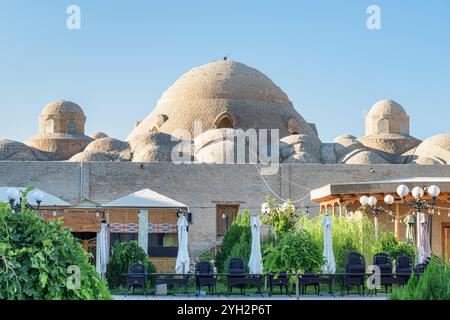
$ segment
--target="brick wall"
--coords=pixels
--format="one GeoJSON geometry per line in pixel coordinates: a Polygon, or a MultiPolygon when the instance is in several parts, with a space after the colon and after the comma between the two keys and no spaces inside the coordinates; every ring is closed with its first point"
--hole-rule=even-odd
{"type": "MultiPolygon", "coordinates": [[[[86,163],[82,166],[77,163],[55,162],[0,162],[0,186],[23,186],[31,184],[67,201],[74,204],[86,198],[99,203],[105,203],[145,188],[151,189],[188,205],[193,213],[193,224],[190,228],[190,237],[189,242],[191,255],[197,255],[214,245],[216,238],[216,203],[240,204],[241,210],[248,209],[259,212],[262,203],[267,195],[271,195],[268,185],[272,191],[284,198],[290,198],[294,201],[305,199],[297,204],[312,205],[309,200],[309,190],[333,183],[381,180],[414,177],[445,177],[450,176],[449,166],[385,165],[340,165],[298,164],[282,165],[277,175],[261,177],[253,164],[219,165],[197,164],[194,165],[165,163],[140,164],[136,163],[101,162],[86,163]]],[[[318,210],[312,208],[310,214],[317,214],[318,210]]],[[[438,238],[436,248],[440,247],[438,238]]],[[[437,229],[435,234],[441,234],[437,229]]]]}

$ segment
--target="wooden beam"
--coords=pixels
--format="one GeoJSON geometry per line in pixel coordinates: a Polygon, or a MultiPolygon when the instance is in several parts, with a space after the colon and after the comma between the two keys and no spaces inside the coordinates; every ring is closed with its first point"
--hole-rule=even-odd
{"type": "Polygon", "coordinates": [[[400,231],[400,207],[398,203],[395,206],[395,234],[397,241],[400,241],[401,236],[400,231]]]}

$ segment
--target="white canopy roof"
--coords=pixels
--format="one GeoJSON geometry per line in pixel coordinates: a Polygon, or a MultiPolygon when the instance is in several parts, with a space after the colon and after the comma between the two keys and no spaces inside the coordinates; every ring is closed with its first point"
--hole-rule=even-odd
{"type": "Polygon", "coordinates": [[[90,209],[100,207],[102,206],[98,203],[91,200],[86,199],[73,206],[73,208],[80,209],[90,209]]]}
{"type": "Polygon", "coordinates": [[[145,189],[102,205],[102,207],[111,208],[187,208],[188,206],[184,204],[149,189],[145,189]]]}
{"type": "MultiPolygon", "coordinates": [[[[37,189],[33,189],[27,196],[27,202],[31,205],[36,206],[37,204],[33,197],[33,193],[39,190],[44,194],[44,198],[41,204],[41,207],[71,207],[71,204],[44,191],[37,189]]],[[[0,187],[0,202],[8,203],[9,201],[7,194],[7,189],[13,188],[21,192],[25,191],[27,189],[23,187],[0,187]]]]}
{"type": "Polygon", "coordinates": [[[381,180],[362,182],[357,182],[341,183],[329,184],[317,189],[311,190],[311,200],[318,202],[330,196],[348,194],[387,193],[391,193],[395,194],[398,185],[405,184],[411,188],[415,186],[421,186],[435,184],[441,188],[441,191],[450,192],[450,177],[409,177],[407,178],[403,178],[388,180],[381,180]]]}

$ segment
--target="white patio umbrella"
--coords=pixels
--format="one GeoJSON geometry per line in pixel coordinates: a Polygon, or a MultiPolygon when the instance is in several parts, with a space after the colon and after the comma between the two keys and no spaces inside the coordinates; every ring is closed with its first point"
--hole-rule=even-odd
{"type": "Polygon", "coordinates": [[[416,219],[413,214],[409,215],[404,219],[404,223],[406,224],[406,242],[411,245],[414,246],[416,242],[416,219]]]}
{"type": "Polygon", "coordinates": [[[179,219],[177,224],[178,234],[178,253],[176,263],[176,274],[188,274],[190,269],[190,260],[188,250],[188,223],[186,218],[183,214],[179,219]]]}
{"type": "Polygon", "coordinates": [[[418,221],[419,227],[418,225],[419,230],[417,239],[418,241],[417,246],[418,244],[418,263],[423,263],[427,261],[429,257],[431,257],[432,254],[430,245],[429,232],[429,227],[428,220],[425,214],[420,212],[418,221]]]}
{"type": "Polygon", "coordinates": [[[251,249],[251,253],[249,261],[249,268],[250,274],[262,274],[263,269],[262,260],[261,248],[260,235],[260,228],[261,226],[259,218],[257,216],[253,216],[251,219],[252,242],[251,249]]]}
{"type": "Polygon", "coordinates": [[[108,224],[103,223],[100,230],[99,237],[99,269],[98,271],[102,278],[103,280],[106,273],[107,265],[109,261],[109,253],[108,228],[108,224]]]}
{"type": "Polygon", "coordinates": [[[323,265],[322,270],[325,274],[326,273],[334,274],[336,270],[336,265],[333,251],[332,234],[332,220],[330,216],[326,215],[322,222],[324,234],[324,248],[323,255],[327,262],[323,265]]]}

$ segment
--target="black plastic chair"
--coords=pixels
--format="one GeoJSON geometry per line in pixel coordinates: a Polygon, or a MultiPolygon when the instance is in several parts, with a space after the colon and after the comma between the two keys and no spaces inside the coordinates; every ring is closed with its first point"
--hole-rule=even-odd
{"type": "Polygon", "coordinates": [[[428,263],[420,263],[422,264],[418,264],[415,266],[415,270],[414,270],[417,277],[420,277],[425,271],[428,265],[428,263]]]}
{"type": "Polygon", "coordinates": [[[289,282],[290,278],[287,272],[281,272],[277,275],[276,273],[271,273],[268,275],[269,279],[269,297],[271,297],[273,293],[273,288],[278,286],[280,288],[280,292],[282,295],[284,287],[286,294],[290,296],[289,289],[289,282]]]}
{"type": "Polygon", "coordinates": [[[246,272],[245,265],[244,261],[242,259],[238,258],[234,258],[229,260],[228,267],[228,293],[231,294],[232,292],[233,287],[237,287],[241,290],[241,294],[245,294],[245,285],[241,284],[234,285],[236,284],[233,283],[238,283],[240,278],[241,279],[246,277],[242,275],[246,272]]]}
{"type": "Polygon", "coordinates": [[[397,284],[401,286],[405,286],[408,281],[413,271],[413,262],[410,256],[399,256],[396,260],[396,274],[397,284]]]}
{"type": "Polygon", "coordinates": [[[198,262],[195,268],[196,275],[196,279],[197,295],[199,295],[201,287],[208,287],[208,292],[213,294],[217,292],[216,287],[217,283],[217,279],[214,275],[214,269],[212,264],[208,262],[198,262]]]}
{"type": "Polygon", "coordinates": [[[143,290],[145,296],[146,294],[147,270],[145,266],[142,264],[136,264],[129,267],[128,274],[125,275],[127,283],[128,293],[133,292],[135,287],[141,287],[143,290]]]}
{"type": "Polygon", "coordinates": [[[373,256],[373,265],[379,267],[381,275],[380,276],[380,284],[385,286],[386,294],[388,291],[388,287],[392,287],[393,281],[393,274],[392,276],[393,268],[393,264],[392,259],[390,255],[386,253],[378,253],[373,256]]]}
{"type": "Polygon", "coordinates": [[[345,267],[346,273],[343,278],[343,286],[341,294],[343,296],[346,289],[348,295],[351,286],[356,286],[359,294],[361,295],[361,288],[363,297],[365,290],[364,282],[365,278],[366,266],[365,259],[363,255],[357,252],[352,252],[347,255],[345,267]]]}
{"type": "MultiPolygon", "coordinates": [[[[315,295],[320,295],[320,279],[313,271],[309,270],[307,270],[304,274],[300,276],[299,282],[300,284],[301,294],[305,296],[307,289],[308,286],[313,286],[315,291],[315,295]]],[[[294,287],[295,289],[295,284],[294,287]]]]}
{"type": "Polygon", "coordinates": [[[228,264],[228,272],[230,275],[237,274],[244,274],[246,270],[244,261],[242,259],[238,258],[233,258],[232,260],[231,258],[228,264]]]}

